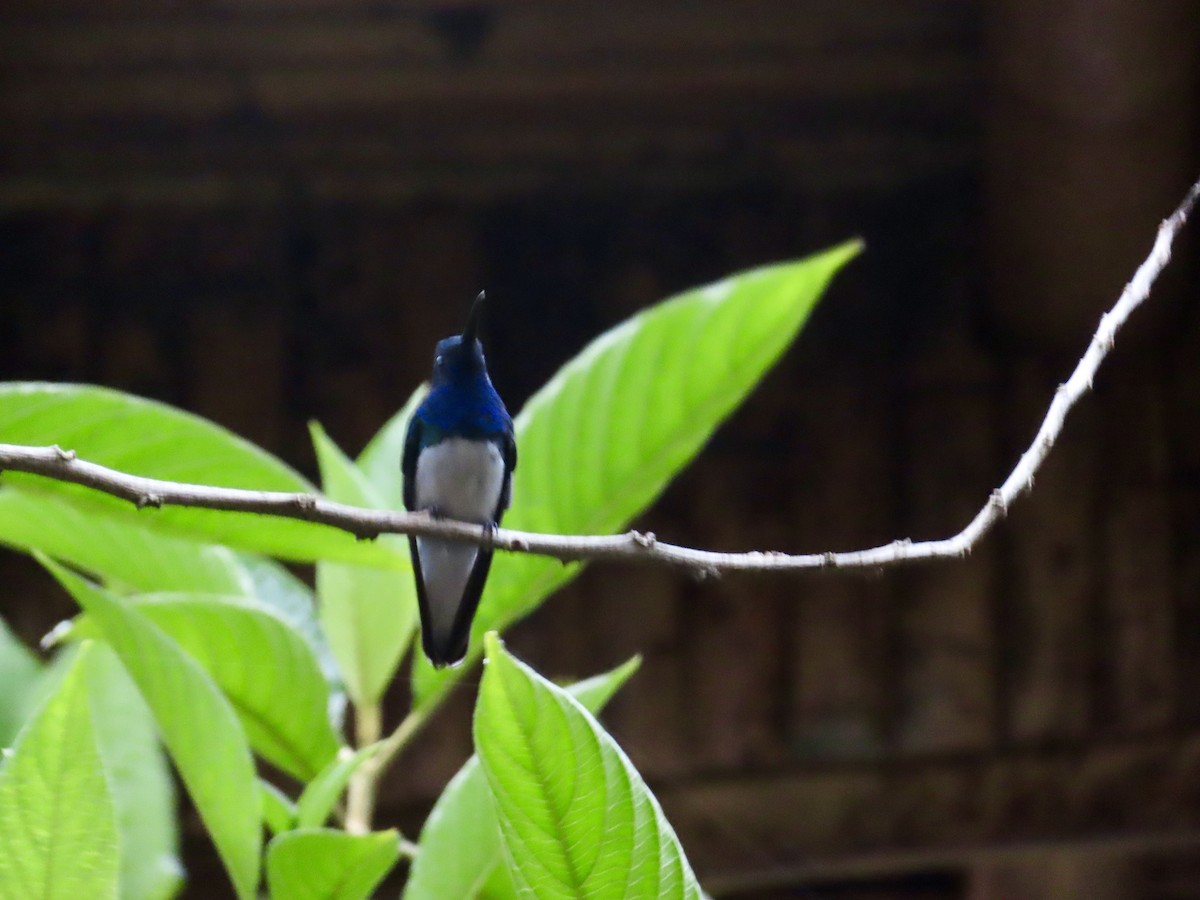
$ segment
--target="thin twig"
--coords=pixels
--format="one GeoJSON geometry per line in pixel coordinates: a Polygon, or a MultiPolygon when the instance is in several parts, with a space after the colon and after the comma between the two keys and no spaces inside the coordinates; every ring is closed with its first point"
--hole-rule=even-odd
{"type": "Polygon", "coordinates": [[[540,534],[503,529],[488,533],[477,525],[431,518],[425,514],[361,509],[307,494],[254,491],[178,483],[125,474],[78,458],[68,449],[0,444],[0,470],[21,471],[79,484],[128,500],[140,508],[171,505],[258,513],[324,523],[368,540],[386,532],[434,536],[516,552],[532,553],[564,560],[614,560],[669,564],[706,575],[730,571],[790,571],[823,568],[877,567],[906,562],[966,556],[1005,514],[1012,503],[1032,485],[1033,478],[1060,434],[1067,413],[1090,388],[1097,369],[1114,345],[1115,337],[1130,315],[1148,296],[1155,281],[1170,259],[1172,244],[1200,196],[1200,180],[1192,186],[1175,212],[1161,224],[1152,250],[1123,291],[1116,305],[1102,317],[1097,331],[1069,379],[1059,387],[1035,439],[1010,474],[963,530],[947,539],[917,542],[905,539],[865,550],[794,555],[759,551],[728,553],[693,549],[658,541],[652,533],[628,532],[620,535],[580,536],[540,534]]]}

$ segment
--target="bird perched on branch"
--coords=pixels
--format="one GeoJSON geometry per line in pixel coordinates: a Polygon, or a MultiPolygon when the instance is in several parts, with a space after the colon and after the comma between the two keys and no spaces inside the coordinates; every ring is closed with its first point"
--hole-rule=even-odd
{"type": "MultiPolygon", "coordinates": [[[[411,511],[424,511],[434,516],[476,523],[495,530],[510,502],[512,473],[518,461],[512,420],[489,378],[478,332],[485,294],[481,291],[472,305],[463,334],[443,339],[436,346],[431,389],[410,420],[402,461],[404,505],[411,511]]],[[[471,626],[491,564],[493,549],[444,539],[409,536],[409,542],[416,581],[424,652],[437,667],[459,663],[467,653],[471,626]]]]}

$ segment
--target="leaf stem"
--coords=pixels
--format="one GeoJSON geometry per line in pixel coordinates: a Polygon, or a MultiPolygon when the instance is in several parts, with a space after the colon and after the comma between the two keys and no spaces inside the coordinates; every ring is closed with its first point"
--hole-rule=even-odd
{"type": "MultiPolygon", "coordinates": [[[[351,778],[347,792],[346,831],[353,834],[365,834],[371,830],[379,776],[381,769],[375,758],[365,760],[351,778]]],[[[358,748],[365,747],[378,741],[382,732],[381,709],[379,703],[375,702],[355,707],[355,741],[358,748]]]]}
{"type": "MultiPolygon", "coordinates": [[[[427,721],[430,713],[439,706],[446,695],[444,691],[430,697],[422,707],[411,710],[392,733],[380,743],[380,751],[363,762],[351,778],[347,791],[346,832],[362,834],[371,830],[379,780],[394,759],[427,721]]],[[[379,704],[373,704],[356,708],[356,744],[360,748],[380,741],[382,730],[379,704]]]]}
{"type": "Polygon", "coordinates": [[[428,700],[423,706],[411,710],[392,733],[382,742],[380,750],[373,759],[368,761],[375,764],[376,773],[380,773],[388,767],[394,758],[407,744],[425,723],[429,715],[440,703],[446,694],[442,692],[428,700]]]}

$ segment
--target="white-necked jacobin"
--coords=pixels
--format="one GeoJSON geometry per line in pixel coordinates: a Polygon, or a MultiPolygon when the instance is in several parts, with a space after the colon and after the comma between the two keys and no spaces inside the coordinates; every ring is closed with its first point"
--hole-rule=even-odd
{"type": "MultiPolygon", "coordinates": [[[[510,501],[512,472],[518,462],[512,420],[490,380],[477,334],[485,294],[481,291],[472,305],[463,334],[441,340],[436,346],[431,389],[413,415],[408,428],[402,462],[404,505],[411,511],[423,510],[434,516],[478,523],[489,529],[497,527],[510,501]]],[[[467,653],[471,626],[491,564],[493,550],[466,543],[410,536],[409,540],[418,596],[424,652],[437,667],[459,663],[467,653]]]]}

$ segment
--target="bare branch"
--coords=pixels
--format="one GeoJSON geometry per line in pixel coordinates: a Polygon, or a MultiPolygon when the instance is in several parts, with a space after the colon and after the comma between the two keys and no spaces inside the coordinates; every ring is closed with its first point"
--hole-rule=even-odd
{"type": "Polygon", "coordinates": [[[1038,433],[1009,476],[962,531],[946,539],[916,542],[905,539],[865,550],[794,555],[777,552],[726,553],[693,549],[658,541],[652,533],[629,532],[621,535],[589,536],[548,535],[500,529],[489,534],[478,525],[434,519],[425,514],[360,509],[311,495],[221,488],[163,481],[123,473],[77,458],[74,452],[56,447],[34,447],[0,444],[0,470],[20,471],[83,485],[130,501],[139,508],[171,505],[247,512],[300,519],[330,525],[365,539],[389,532],[441,537],[516,552],[527,552],[564,560],[620,560],[674,565],[705,575],[731,571],[790,571],[807,569],[880,567],[905,562],[966,556],[1005,514],[1013,502],[1032,486],[1033,479],[1061,432],[1067,413],[1091,387],[1093,378],[1130,314],[1147,298],[1156,279],[1169,262],[1173,242],[1200,197],[1200,184],[1197,180],[1173,214],[1161,224],[1151,252],[1125,288],[1115,306],[1102,316],[1097,331],[1069,379],[1059,386],[1038,433]]]}

